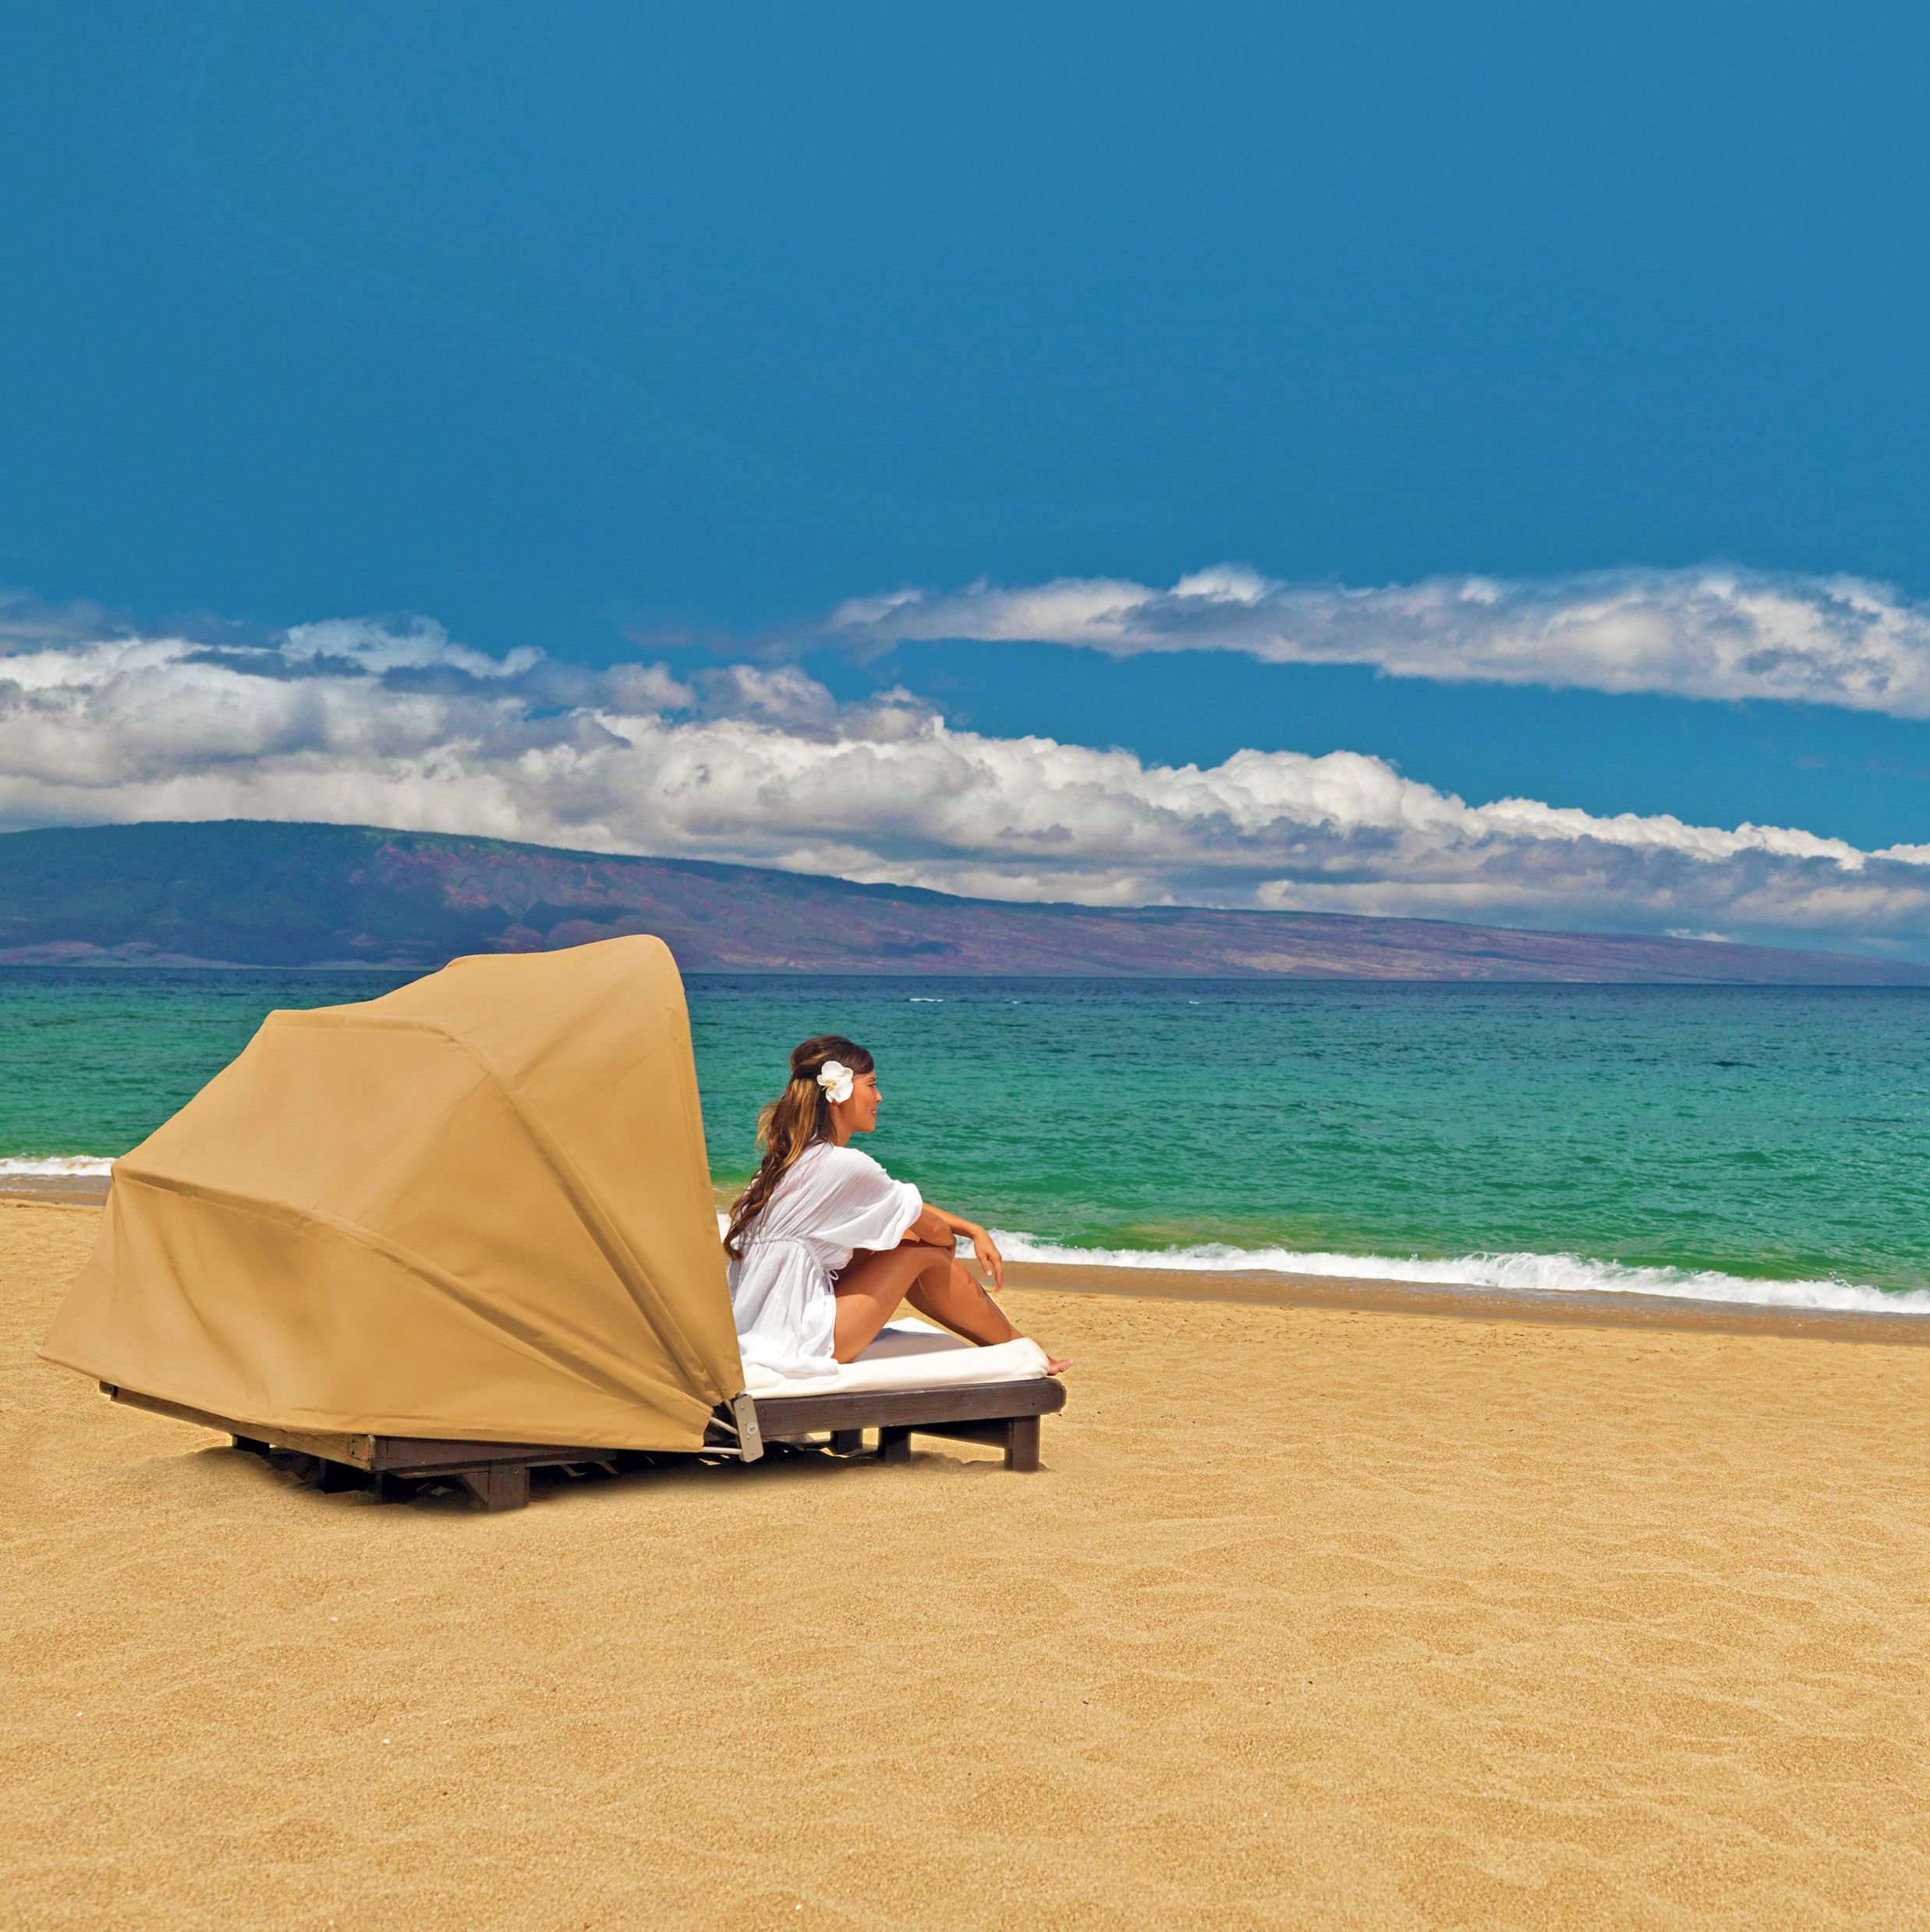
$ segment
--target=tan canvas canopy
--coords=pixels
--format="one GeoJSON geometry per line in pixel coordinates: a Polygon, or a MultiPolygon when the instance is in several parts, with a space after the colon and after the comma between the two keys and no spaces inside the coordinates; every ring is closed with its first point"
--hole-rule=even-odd
{"type": "Polygon", "coordinates": [[[471,957],[367,1003],[271,1014],[246,1050],[179,1113],[116,1165],[98,1247],[59,1311],[44,1353],[101,1381],[215,1414],[281,1428],[650,1449],[694,1449],[711,1410],[744,1388],[713,1202],[682,986],[668,948],[652,937],[626,937],[546,954],[471,957]]]}

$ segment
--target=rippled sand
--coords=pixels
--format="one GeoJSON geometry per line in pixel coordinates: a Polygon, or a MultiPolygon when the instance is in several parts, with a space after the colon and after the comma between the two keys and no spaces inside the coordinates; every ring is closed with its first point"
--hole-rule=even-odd
{"type": "Polygon", "coordinates": [[[1046,1423],[1046,1473],[1018,1477],[964,1446],[930,1444],[904,1469],[802,1460],[575,1483],[543,1480],[526,1513],[484,1517],[451,1500],[389,1507],[309,1491],[192,1428],[117,1409],[30,1353],[94,1223],[90,1210],[0,1204],[8,1699],[0,1874],[12,1924],[258,1928],[1163,1927],[1893,1927],[1930,1923],[1930,1350],[1758,1335],[1681,1333],[1028,1292],[1011,1297],[1022,1320],[1077,1358],[1068,1412],[1046,1423]]]}

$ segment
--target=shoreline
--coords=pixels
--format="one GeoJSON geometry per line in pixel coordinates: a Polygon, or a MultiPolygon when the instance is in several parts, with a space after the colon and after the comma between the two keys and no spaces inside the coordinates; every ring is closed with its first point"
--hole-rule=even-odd
{"type": "MultiPolygon", "coordinates": [[[[1631,1293],[1538,1290],[1262,1271],[1209,1270],[1013,1262],[1006,1266],[1007,1283],[1014,1288],[1061,1294],[1369,1314],[1416,1315],[1463,1321],[1678,1332],[1777,1336],[1882,1346],[1930,1346],[1930,1317],[1875,1311],[1808,1309],[1631,1293]]],[[[18,1184],[0,1184],[0,1205],[18,1205],[98,1209],[108,1197],[106,1176],[20,1177],[18,1184]]]]}
{"type": "Polygon", "coordinates": [[[1874,1311],[1817,1310],[1609,1291],[1551,1291],[1286,1273],[1011,1263],[1004,1270],[1009,1287],[1126,1298],[1423,1316],[1482,1322],[1798,1338],[1900,1346],[1930,1346],[1930,1317],[1874,1311]]]}
{"type": "Polygon", "coordinates": [[[108,1196],[108,1177],[101,1174],[71,1176],[20,1176],[0,1180],[0,1203],[17,1201],[37,1204],[96,1207],[104,1205],[108,1196]]]}

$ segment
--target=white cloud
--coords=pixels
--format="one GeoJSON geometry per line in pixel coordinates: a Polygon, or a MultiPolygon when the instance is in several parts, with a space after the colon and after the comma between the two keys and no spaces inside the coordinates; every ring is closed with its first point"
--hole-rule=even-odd
{"type": "Polygon", "coordinates": [[[1436,680],[1578,687],[1611,692],[1656,692],[1698,699],[1794,701],[1930,718],[1930,606],[1909,602],[1891,588],[1847,577],[1818,578],[1712,567],[1677,571],[1621,571],[1532,582],[1443,576],[1409,586],[1364,589],[1273,581],[1240,566],[1222,565],[1188,576],[1166,591],[1123,580],[1073,579],[1011,589],[982,582],[953,593],[909,589],[844,603],[828,621],[833,633],[864,643],[942,639],[1057,642],[1121,655],[1192,649],[1228,649],[1274,662],[1371,664],[1391,674],[1436,680]]]}
{"type": "Polygon", "coordinates": [[[281,650],[292,663],[313,663],[333,660],[372,672],[408,670],[449,670],[481,678],[512,678],[537,666],[544,653],[529,647],[515,649],[501,660],[452,642],[441,625],[417,617],[399,630],[369,619],[328,620],[290,628],[281,640],[281,650]]]}
{"type": "MultiPolygon", "coordinates": [[[[1693,826],[1667,816],[1600,816],[1526,799],[1471,806],[1365,755],[1240,752],[1214,767],[1148,766],[1130,753],[957,731],[906,692],[845,706],[800,672],[736,667],[687,684],[647,663],[588,673],[529,653],[488,660],[420,625],[394,635],[367,625],[310,628],[274,646],[214,650],[187,639],[0,634],[0,826],[255,816],[468,832],[599,849],[731,858],[1000,897],[1113,904],[1186,903],[1395,914],[1560,927],[1715,932],[1738,937],[1930,950],[1930,847],[1870,853],[1796,829],[1693,826]]],[[[1238,579],[1213,594],[1247,595],[1238,579]]]]}

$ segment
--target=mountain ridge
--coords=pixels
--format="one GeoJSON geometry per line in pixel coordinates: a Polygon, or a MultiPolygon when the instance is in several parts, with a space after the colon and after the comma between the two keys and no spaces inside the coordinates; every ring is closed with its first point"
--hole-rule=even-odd
{"type": "Polygon", "coordinates": [[[462,835],[304,823],[240,819],[54,828],[0,833],[0,964],[380,967],[426,971],[464,952],[541,950],[637,931],[663,936],[685,971],[1160,977],[1262,977],[1590,983],[1930,985],[1930,967],[1713,941],[1494,927],[1362,915],[1165,907],[1128,908],[971,900],[919,887],[876,885],[720,862],[596,853],[462,835]]]}

